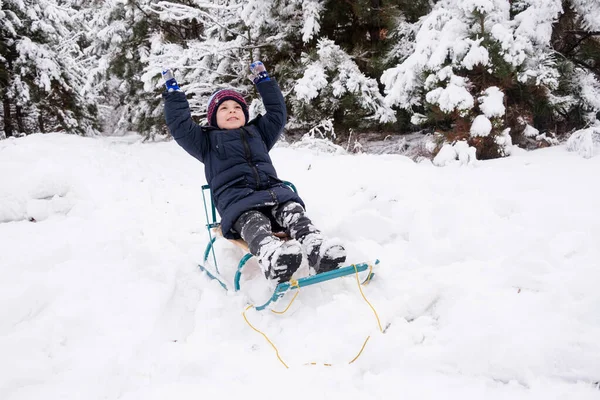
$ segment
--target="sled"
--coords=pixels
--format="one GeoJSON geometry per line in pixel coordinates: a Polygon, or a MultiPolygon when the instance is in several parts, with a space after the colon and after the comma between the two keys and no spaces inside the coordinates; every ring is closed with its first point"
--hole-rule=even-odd
{"type": "MultiPolygon", "coordinates": [[[[220,222],[213,199],[211,190],[209,185],[202,185],[202,192],[209,239],[207,246],[204,252],[203,262],[197,266],[211,279],[216,280],[225,290],[237,292],[241,290],[241,278],[244,267],[253,256],[249,251],[248,244],[241,239],[228,239],[224,238],[220,228],[220,222]],[[220,273],[215,252],[215,242],[220,239],[228,240],[243,250],[245,254],[240,259],[234,276],[233,283],[228,284],[220,273]]],[[[287,293],[293,290],[353,274],[357,275],[362,272],[368,271],[361,284],[367,284],[373,277],[372,266],[368,263],[361,263],[346,266],[333,270],[280,283],[276,286],[270,298],[263,305],[255,306],[255,310],[263,310],[281,298],[287,293]]],[[[297,194],[297,189],[291,182],[283,181],[288,186],[297,194]]],[[[275,232],[275,235],[285,240],[287,234],[275,232]]],[[[375,260],[374,266],[378,264],[379,260],[375,260]]]]}

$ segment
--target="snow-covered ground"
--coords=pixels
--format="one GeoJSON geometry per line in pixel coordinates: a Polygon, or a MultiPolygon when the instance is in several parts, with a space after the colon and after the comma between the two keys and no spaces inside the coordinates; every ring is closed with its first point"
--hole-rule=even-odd
{"type": "MultiPolygon", "coordinates": [[[[350,262],[380,260],[376,279],[363,289],[387,330],[380,334],[374,314],[362,298],[353,276],[304,289],[285,315],[248,310],[248,320],[271,339],[290,368],[286,370],[267,341],[247,325],[242,316],[248,297],[226,292],[197,269],[207,241],[200,185],[204,183],[203,167],[173,142],[143,144],[135,138],[92,139],[55,134],[0,141],[0,400],[45,399],[268,399],[277,397],[296,399],[599,399],[600,363],[600,188],[598,184],[600,157],[584,159],[561,146],[528,153],[516,150],[510,158],[442,168],[396,155],[337,155],[290,147],[279,147],[271,152],[280,176],[295,183],[312,219],[323,231],[346,242],[350,262]],[[368,335],[372,336],[359,359],[350,365],[368,335]]],[[[219,248],[222,264],[236,264],[238,252],[227,242],[219,248]]]]}

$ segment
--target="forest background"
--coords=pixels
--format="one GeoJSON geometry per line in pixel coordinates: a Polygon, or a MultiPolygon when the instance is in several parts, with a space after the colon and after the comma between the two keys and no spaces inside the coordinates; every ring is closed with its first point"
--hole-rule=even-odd
{"type": "MultiPolygon", "coordinates": [[[[82,135],[121,135],[136,132],[151,140],[169,137],[162,113],[162,68],[171,67],[189,99],[193,117],[205,124],[206,100],[216,89],[233,86],[249,98],[258,98],[251,81],[247,79],[249,62],[260,59],[282,87],[290,114],[285,134],[306,134],[349,144],[362,134],[376,134],[381,138],[420,132],[433,138],[429,152],[434,156],[444,144],[468,146],[479,160],[506,156],[513,144],[529,148],[551,145],[569,137],[585,142],[597,141],[600,134],[600,1],[596,0],[203,0],[172,1],[128,0],[0,0],[0,139],[42,132],[64,132],[82,135]]],[[[261,112],[260,100],[251,103],[251,116],[261,112]]]]}

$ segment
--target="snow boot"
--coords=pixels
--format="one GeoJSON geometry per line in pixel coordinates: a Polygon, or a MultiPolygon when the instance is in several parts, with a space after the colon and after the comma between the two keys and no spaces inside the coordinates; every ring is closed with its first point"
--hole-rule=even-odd
{"type": "Polygon", "coordinates": [[[280,283],[289,281],[292,276],[301,265],[303,258],[302,248],[299,242],[295,240],[284,241],[273,236],[270,236],[263,239],[260,243],[257,258],[260,265],[264,272],[267,279],[272,279],[280,283]]]}
{"type": "Polygon", "coordinates": [[[320,233],[314,233],[306,236],[302,241],[306,251],[309,265],[311,267],[315,270],[315,273],[320,273],[333,270],[342,266],[346,259],[346,251],[339,241],[331,239],[324,239],[320,233]]]}
{"type": "Polygon", "coordinates": [[[335,241],[325,241],[321,246],[320,253],[320,258],[317,265],[317,273],[330,271],[336,269],[340,267],[345,263],[346,259],[346,251],[344,247],[339,243],[335,241]]]}

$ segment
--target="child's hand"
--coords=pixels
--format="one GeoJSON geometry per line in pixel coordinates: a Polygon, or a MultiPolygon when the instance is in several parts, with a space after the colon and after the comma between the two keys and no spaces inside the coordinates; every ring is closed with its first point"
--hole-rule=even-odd
{"type": "Polygon", "coordinates": [[[250,64],[250,68],[251,74],[248,76],[250,80],[252,80],[255,85],[263,81],[271,80],[270,79],[269,75],[266,70],[263,63],[260,61],[256,61],[250,64]]]}
{"type": "Polygon", "coordinates": [[[168,92],[179,91],[180,91],[177,81],[176,81],[172,72],[169,68],[164,69],[163,67],[162,74],[163,78],[168,92]]]}

